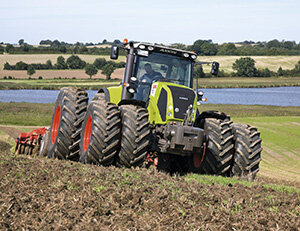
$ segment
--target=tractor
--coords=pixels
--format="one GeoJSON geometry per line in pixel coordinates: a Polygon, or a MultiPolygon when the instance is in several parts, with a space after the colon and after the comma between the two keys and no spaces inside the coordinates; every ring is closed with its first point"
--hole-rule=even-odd
{"type": "MultiPolygon", "coordinates": [[[[261,158],[261,143],[260,134],[256,128],[248,125],[232,123],[230,116],[218,111],[201,111],[201,102],[205,100],[202,91],[198,90],[198,77],[193,78],[193,69],[195,65],[207,64],[207,62],[197,62],[197,53],[144,43],[125,42],[121,45],[111,47],[111,59],[118,59],[120,49],[124,49],[126,53],[126,64],[123,79],[119,86],[104,88],[100,89],[90,101],[85,91],[74,87],[65,87],[60,90],[53,114],[51,126],[42,141],[40,153],[46,154],[50,158],[67,159],[89,164],[108,166],[113,165],[120,167],[145,167],[155,165],[159,170],[171,173],[182,172],[188,172],[228,176],[237,176],[253,180],[259,170],[259,165],[261,158]],[[197,87],[193,90],[195,82],[197,87]]],[[[211,62],[213,75],[218,74],[219,66],[218,62],[211,62]]]]}

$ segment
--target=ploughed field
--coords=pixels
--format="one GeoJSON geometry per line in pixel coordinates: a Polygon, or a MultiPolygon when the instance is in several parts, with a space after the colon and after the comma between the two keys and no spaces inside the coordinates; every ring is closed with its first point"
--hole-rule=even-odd
{"type": "Polygon", "coordinates": [[[17,156],[8,152],[9,146],[1,141],[0,168],[0,207],[0,230],[23,229],[29,230],[70,229],[86,230],[97,229],[126,230],[222,230],[298,230],[300,223],[299,217],[300,209],[299,184],[290,184],[293,186],[282,186],[288,182],[273,180],[259,176],[257,182],[251,183],[227,178],[189,175],[185,176],[171,176],[158,172],[154,169],[128,169],[87,165],[68,161],[53,160],[37,157],[33,158],[21,155],[17,156]]]}
{"type": "Polygon", "coordinates": [[[19,229],[37,230],[54,229],[72,229],[151,230],[202,230],[300,230],[300,146],[299,142],[300,134],[300,107],[251,106],[235,105],[202,105],[200,110],[211,110],[212,108],[223,111],[231,115],[234,122],[249,123],[257,127],[261,132],[263,151],[259,174],[254,182],[241,181],[237,179],[193,174],[182,176],[172,176],[157,171],[153,168],[147,169],[132,169],[86,165],[70,161],[52,160],[44,158],[12,154],[14,139],[21,131],[30,132],[35,126],[50,125],[53,104],[0,103],[0,226],[0,230],[19,229]]]}

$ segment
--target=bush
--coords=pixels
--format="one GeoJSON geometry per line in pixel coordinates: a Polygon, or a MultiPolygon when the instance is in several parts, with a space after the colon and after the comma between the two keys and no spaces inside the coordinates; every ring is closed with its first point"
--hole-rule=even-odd
{"type": "Polygon", "coordinates": [[[12,76],[8,76],[8,79],[13,79],[13,77],[12,76]]]}
{"type": "Polygon", "coordinates": [[[39,81],[40,80],[44,78],[41,76],[38,77],[39,81]]]}
{"type": "Polygon", "coordinates": [[[7,79],[7,76],[4,76],[3,79],[7,79]]]}
{"type": "Polygon", "coordinates": [[[258,75],[258,71],[255,66],[255,60],[249,57],[244,57],[246,58],[241,58],[236,60],[233,64],[232,68],[237,71],[236,75],[238,76],[245,77],[257,77],[258,75]]]}

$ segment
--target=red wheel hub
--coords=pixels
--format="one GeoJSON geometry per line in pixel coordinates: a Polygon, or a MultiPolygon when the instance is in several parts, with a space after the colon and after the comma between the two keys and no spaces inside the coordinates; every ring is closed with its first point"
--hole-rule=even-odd
{"type": "Polygon", "coordinates": [[[92,124],[92,118],[90,115],[86,123],[84,132],[84,136],[83,145],[84,151],[87,151],[90,141],[91,136],[92,124]]]}
{"type": "Polygon", "coordinates": [[[55,141],[57,137],[60,121],[61,109],[60,105],[58,105],[55,112],[53,122],[52,124],[51,135],[52,133],[51,138],[51,143],[53,144],[55,141]]]}

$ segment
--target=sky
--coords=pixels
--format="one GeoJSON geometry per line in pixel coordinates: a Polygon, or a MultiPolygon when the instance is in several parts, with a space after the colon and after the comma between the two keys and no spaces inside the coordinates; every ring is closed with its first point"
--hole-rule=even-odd
{"type": "Polygon", "coordinates": [[[268,41],[274,39],[300,42],[300,0],[294,0],[205,0],[135,0],[47,0],[0,0],[0,42],[16,43],[21,39],[30,44],[36,44],[45,39],[57,40],[73,43],[78,41],[98,43],[106,39],[110,41],[127,38],[130,40],[166,44],[177,43],[191,44],[198,39],[211,39],[216,43],[247,41],[268,41]]]}

